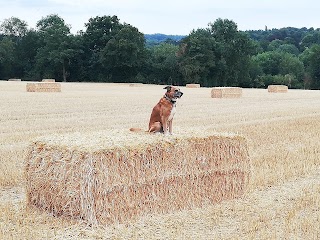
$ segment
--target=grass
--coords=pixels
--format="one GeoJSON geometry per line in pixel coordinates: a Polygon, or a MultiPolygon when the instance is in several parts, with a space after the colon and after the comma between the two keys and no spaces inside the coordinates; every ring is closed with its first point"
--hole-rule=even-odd
{"type": "Polygon", "coordinates": [[[210,97],[211,88],[192,89],[181,87],[184,94],[178,103],[173,129],[181,133],[184,129],[194,128],[198,131],[235,132],[247,137],[252,164],[252,174],[248,193],[240,199],[227,201],[205,208],[163,215],[145,216],[133,223],[124,225],[114,225],[96,228],[89,228],[80,222],[50,216],[35,209],[25,209],[23,163],[27,146],[36,137],[77,132],[89,134],[93,131],[121,130],[133,127],[147,128],[150,112],[164,92],[161,86],[145,85],[133,89],[127,84],[107,84],[63,83],[61,93],[34,93],[26,92],[24,82],[0,82],[0,213],[0,239],[182,239],[320,239],[320,147],[318,143],[320,136],[320,91],[298,90],[290,90],[286,93],[268,93],[266,89],[243,89],[242,99],[214,99],[210,97]]]}

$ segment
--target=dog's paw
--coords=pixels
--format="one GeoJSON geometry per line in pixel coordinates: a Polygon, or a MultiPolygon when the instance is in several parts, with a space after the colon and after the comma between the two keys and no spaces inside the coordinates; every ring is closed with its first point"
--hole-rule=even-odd
{"type": "Polygon", "coordinates": [[[168,132],[163,134],[166,136],[172,136],[174,134],[172,133],[168,132]]]}

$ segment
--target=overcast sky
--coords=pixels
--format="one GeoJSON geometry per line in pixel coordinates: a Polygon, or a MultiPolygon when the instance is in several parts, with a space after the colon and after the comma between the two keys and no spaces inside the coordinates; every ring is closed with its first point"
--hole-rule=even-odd
{"type": "Polygon", "coordinates": [[[84,25],[92,17],[107,15],[117,15],[121,23],[125,22],[133,26],[138,28],[140,32],[147,34],[157,33],[181,35],[187,35],[194,29],[207,27],[208,23],[213,22],[218,18],[233,20],[238,26],[238,30],[255,30],[269,28],[295,27],[320,28],[320,0],[219,0],[160,0],[156,1],[148,0],[0,0],[0,23],[5,19],[12,17],[16,17],[27,22],[29,27],[35,28],[36,22],[42,18],[50,14],[57,14],[66,21],[64,23],[71,25],[71,32],[75,33],[80,30],[85,30],[84,25]]]}

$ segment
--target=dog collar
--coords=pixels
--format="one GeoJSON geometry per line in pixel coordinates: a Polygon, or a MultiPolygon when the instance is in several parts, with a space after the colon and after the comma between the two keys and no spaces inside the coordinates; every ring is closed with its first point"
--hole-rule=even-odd
{"type": "Polygon", "coordinates": [[[169,98],[168,96],[164,95],[164,98],[169,101],[174,105],[176,104],[176,101],[169,98]]]}

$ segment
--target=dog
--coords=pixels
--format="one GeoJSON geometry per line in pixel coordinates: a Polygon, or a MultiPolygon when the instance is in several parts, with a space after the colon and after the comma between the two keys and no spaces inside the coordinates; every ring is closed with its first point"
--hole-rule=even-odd
{"type": "MultiPolygon", "coordinates": [[[[151,113],[149,124],[149,127],[147,132],[152,133],[164,133],[166,136],[168,133],[172,135],[173,132],[172,125],[173,118],[176,112],[176,103],[177,99],[181,98],[183,94],[178,87],[171,86],[167,86],[163,89],[167,89],[164,95],[154,107],[151,113]]],[[[132,128],[131,127],[130,131],[139,131],[142,129],[132,128]]]]}

